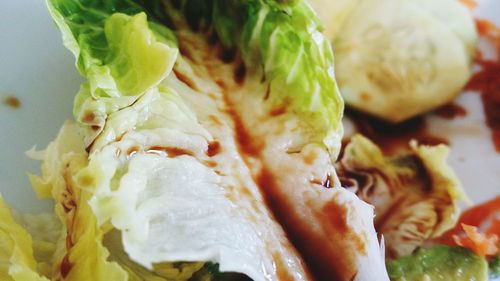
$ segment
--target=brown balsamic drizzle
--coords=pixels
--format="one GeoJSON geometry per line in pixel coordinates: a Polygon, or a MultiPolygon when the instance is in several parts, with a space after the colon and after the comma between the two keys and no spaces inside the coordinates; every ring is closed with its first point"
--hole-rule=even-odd
{"type": "Polygon", "coordinates": [[[21,103],[19,99],[17,97],[13,96],[6,96],[3,101],[4,104],[8,106],[16,109],[21,107],[21,103]]]}
{"type": "Polygon", "coordinates": [[[442,118],[450,120],[459,117],[463,117],[467,115],[467,112],[465,108],[460,105],[457,104],[452,102],[453,103],[450,103],[440,107],[433,111],[433,115],[434,114],[442,118]]]}
{"type": "Polygon", "coordinates": [[[60,267],[60,271],[61,275],[63,278],[67,277],[73,266],[71,262],[69,261],[69,257],[70,256],[66,255],[61,262],[60,267]]]}
{"type": "Polygon", "coordinates": [[[327,188],[331,188],[333,183],[332,177],[331,174],[327,174],[327,176],[325,180],[322,184],[323,186],[327,188]]]}
{"type": "MultiPolygon", "coordinates": [[[[335,199],[327,202],[323,208],[319,208],[311,206],[312,216],[322,222],[318,229],[312,229],[310,222],[305,222],[302,216],[294,212],[294,200],[290,200],[287,195],[277,183],[277,180],[272,173],[265,169],[262,169],[260,174],[256,180],[263,193],[266,204],[272,211],[282,226],[289,239],[301,254],[308,268],[315,278],[315,280],[348,280],[356,275],[356,265],[355,256],[351,249],[352,244],[361,253],[366,253],[365,242],[351,229],[347,226],[347,211],[346,206],[337,203],[335,199]],[[332,243],[325,243],[325,239],[317,239],[325,236],[330,237],[332,243]],[[347,243],[336,243],[339,241],[350,241],[347,243]],[[332,266],[333,262],[337,266],[332,266]]],[[[321,202],[304,202],[307,204],[316,204],[321,202]]]]}
{"type": "Polygon", "coordinates": [[[82,122],[86,123],[90,123],[94,122],[95,116],[94,112],[89,112],[91,111],[87,112],[86,112],[82,118],[82,122]]]}
{"type": "Polygon", "coordinates": [[[277,107],[271,110],[269,113],[270,116],[277,116],[285,114],[287,111],[287,106],[280,106],[278,107],[277,107]]]}
{"type": "Polygon", "coordinates": [[[319,179],[313,178],[315,179],[311,179],[310,182],[310,183],[319,185],[323,185],[323,181],[319,179]]]}
{"type": "MultiPolygon", "coordinates": [[[[305,263],[304,269],[308,280],[350,280],[356,276],[356,252],[351,243],[357,243],[354,241],[347,244],[337,242],[346,239],[342,235],[349,235],[348,233],[336,234],[335,227],[328,216],[323,213],[323,208],[314,206],[317,202],[313,198],[300,202],[291,198],[279,181],[267,167],[260,169],[254,178],[266,201],[266,205],[283,228],[288,238],[299,251],[305,263]],[[299,214],[297,208],[297,203],[305,203],[313,214],[307,215],[308,219],[299,214]],[[315,279],[309,278],[309,271],[314,273],[315,279]],[[318,223],[318,228],[311,220],[325,223],[318,223]]],[[[241,86],[231,80],[236,75],[230,75],[229,77],[219,78],[214,78],[215,82],[220,87],[226,108],[225,110],[234,125],[234,134],[240,153],[247,164],[251,162],[251,158],[261,156],[261,152],[265,146],[265,138],[255,138],[247,129],[240,115],[233,106],[230,96],[234,86],[241,86]]],[[[274,261],[278,264],[276,270],[279,278],[288,280],[282,275],[278,259],[274,261]]],[[[323,185],[330,186],[331,179],[327,177],[323,185]]],[[[210,61],[206,61],[209,72],[213,65],[210,61]]],[[[263,98],[268,98],[270,94],[270,87],[268,87],[266,94],[263,98]]],[[[230,52],[225,61],[234,60],[230,52]]],[[[354,247],[361,249],[362,243],[354,247]]],[[[340,208],[344,207],[344,213],[346,207],[339,204],[340,208]]],[[[363,237],[357,237],[363,242],[363,237]]],[[[214,55],[220,55],[220,51],[214,55]]],[[[217,74],[212,77],[219,77],[217,74]]]]}
{"type": "Polygon", "coordinates": [[[500,28],[488,20],[482,19],[476,19],[476,26],[481,36],[485,37],[488,40],[496,47],[497,56],[496,60],[492,60],[484,59],[480,52],[475,59],[475,63],[481,67],[480,71],[474,74],[466,86],[466,89],[477,91],[480,93],[484,111],[486,118],[486,123],[492,132],[492,138],[496,151],[500,153],[500,28]]]}
{"type": "Polygon", "coordinates": [[[127,156],[129,157],[133,157],[132,156],[140,151],[140,148],[138,146],[134,146],[130,148],[129,148],[127,152],[127,156]]]}
{"type": "Polygon", "coordinates": [[[331,188],[332,183],[332,179],[330,174],[327,174],[327,175],[324,181],[320,179],[314,178],[309,181],[310,183],[320,185],[327,188],[331,188]]]}
{"type": "Polygon", "coordinates": [[[313,150],[304,155],[304,162],[307,164],[313,164],[316,160],[318,157],[317,151],[313,150]]]}
{"type": "Polygon", "coordinates": [[[204,161],[203,163],[207,166],[211,168],[213,168],[217,167],[217,162],[213,161],[204,161]]]}
{"type": "Polygon", "coordinates": [[[220,152],[221,148],[220,143],[217,141],[213,141],[209,143],[207,151],[207,155],[210,157],[212,157],[216,155],[220,152]]]}
{"type": "Polygon", "coordinates": [[[184,83],[189,87],[194,90],[198,91],[199,89],[193,79],[187,75],[180,71],[175,68],[173,70],[175,75],[178,79],[184,83]]]}
{"type": "Polygon", "coordinates": [[[234,61],[236,59],[237,55],[237,49],[235,48],[227,48],[221,45],[220,45],[219,49],[219,53],[218,55],[219,59],[225,63],[230,63],[234,61]]]}
{"type": "Polygon", "coordinates": [[[276,271],[279,281],[293,281],[295,280],[291,274],[287,271],[285,266],[283,260],[279,254],[275,253],[274,255],[273,253],[273,259],[275,263],[276,271]]]}
{"type": "Polygon", "coordinates": [[[230,115],[234,123],[235,131],[235,135],[238,142],[238,147],[240,151],[249,156],[257,156],[260,152],[263,146],[263,144],[259,142],[252,138],[245,128],[241,119],[239,115],[232,106],[229,100],[226,95],[223,95],[225,102],[227,106],[226,112],[230,115]]]}
{"type": "Polygon", "coordinates": [[[164,153],[173,158],[185,155],[192,156],[193,156],[193,153],[187,150],[177,147],[170,147],[152,146],[146,150],[146,153],[156,154],[160,154],[164,153]]]}
{"type": "Polygon", "coordinates": [[[419,144],[428,145],[449,144],[448,140],[442,137],[433,135],[428,131],[428,127],[425,119],[422,115],[404,122],[396,124],[387,123],[368,115],[352,109],[346,109],[345,115],[351,118],[357,129],[357,131],[374,142],[387,154],[395,154],[395,153],[408,150],[409,142],[413,139],[417,140],[419,144]]]}
{"type": "Polygon", "coordinates": [[[66,169],[63,174],[63,177],[66,184],[65,192],[63,195],[65,200],[61,204],[64,211],[67,215],[66,219],[71,221],[67,225],[68,228],[66,234],[65,241],[66,253],[61,261],[59,265],[60,269],[60,274],[62,278],[67,277],[73,267],[72,263],[69,259],[70,251],[73,247],[75,243],[69,230],[73,228],[75,213],[77,209],[77,205],[75,201],[74,202],[75,197],[71,183],[72,178],[68,169],[66,169]]]}
{"type": "Polygon", "coordinates": [[[246,73],[246,67],[243,61],[240,61],[234,71],[234,81],[241,85],[245,81],[246,73]]]}
{"type": "Polygon", "coordinates": [[[347,240],[355,245],[355,249],[362,255],[366,255],[366,249],[365,240],[363,239],[349,227],[348,222],[349,220],[346,206],[342,204],[338,204],[335,199],[328,203],[323,207],[323,212],[330,222],[333,227],[332,231],[336,231],[342,238],[347,240]]]}

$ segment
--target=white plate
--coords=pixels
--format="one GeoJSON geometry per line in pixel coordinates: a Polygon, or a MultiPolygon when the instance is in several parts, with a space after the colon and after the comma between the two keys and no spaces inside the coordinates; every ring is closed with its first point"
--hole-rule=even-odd
{"type": "MultiPolygon", "coordinates": [[[[31,189],[26,172],[38,172],[40,164],[27,158],[24,152],[35,145],[39,148],[43,148],[53,139],[64,120],[71,117],[72,101],[82,80],[74,67],[74,58],[62,45],[59,33],[49,17],[44,5],[44,1],[25,0],[9,1],[0,1],[0,10],[2,15],[0,19],[0,100],[7,95],[13,95],[19,98],[22,104],[18,110],[0,104],[0,191],[10,205],[23,211],[36,212],[42,210],[50,210],[51,206],[50,202],[37,200],[31,189]]],[[[449,162],[455,169],[467,192],[476,203],[500,194],[500,154],[495,152],[490,137],[490,131],[485,125],[479,95],[475,94],[465,94],[458,99],[458,103],[469,109],[466,118],[449,121],[431,117],[431,129],[441,134],[446,133],[451,141],[452,151],[449,162]]],[[[494,20],[500,25],[500,0],[483,0],[477,13],[494,20]]]]}

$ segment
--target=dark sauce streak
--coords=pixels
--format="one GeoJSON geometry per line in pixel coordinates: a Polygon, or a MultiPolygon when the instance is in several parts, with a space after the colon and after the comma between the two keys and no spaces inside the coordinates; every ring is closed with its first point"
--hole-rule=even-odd
{"type": "MultiPolygon", "coordinates": [[[[338,243],[335,241],[347,240],[351,241],[360,252],[365,253],[364,241],[357,236],[347,225],[347,211],[345,206],[336,203],[335,200],[326,204],[324,208],[315,211],[314,217],[323,223],[321,225],[322,230],[318,232],[311,229],[310,224],[304,222],[302,217],[289,212],[295,209],[293,200],[289,200],[283,190],[277,184],[276,178],[266,169],[262,169],[256,180],[263,193],[266,204],[272,211],[275,216],[280,223],[289,239],[301,254],[308,268],[315,278],[314,280],[348,280],[356,275],[356,269],[355,258],[351,251],[350,247],[344,243],[338,243]],[[317,239],[324,235],[328,235],[331,239],[332,243],[325,244],[325,239],[317,239]],[[333,262],[337,266],[332,266],[333,262]]],[[[311,205],[316,202],[310,202],[311,205]]]]}
{"type": "Polygon", "coordinates": [[[450,119],[448,120],[454,119],[458,117],[463,117],[467,115],[467,112],[465,108],[455,103],[449,103],[436,109],[433,113],[438,116],[445,119],[450,119]]]}
{"type": "MultiPolygon", "coordinates": [[[[358,171],[353,171],[346,169],[341,165],[339,165],[336,170],[342,187],[347,188],[356,187],[360,189],[367,188],[371,188],[372,182],[369,178],[371,174],[377,173],[377,171],[373,171],[373,173],[365,171],[360,172],[358,171]]],[[[357,192],[361,190],[354,190],[359,198],[370,203],[368,199],[363,197],[357,192]]]]}
{"type": "MultiPolygon", "coordinates": [[[[365,253],[365,243],[363,237],[360,237],[349,228],[346,219],[342,222],[347,230],[346,232],[337,232],[336,221],[332,221],[331,217],[341,216],[347,219],[346,206],[329,201],[329,205],[337,205],[337,209],[332,208],[326,209],[336,213],[326,213],[324,208],[315,208],[316,201],[311,198],[302,203],[308,206],[312,213],[306,214],[307,219],[297,212],[297,199],[290,198],[290,194],[287,194],[287,189],[280,186],[280,182],[268,168],[262,167],[254,178],[261,191],[267,206],[271,211],[273,215],[283,228],[289,240],[301,255],[307,266],[303,266],[308,276],[311,271],[317,280],[350,280],[357,274],[355,252],[365,253]],[[322,223],[316,227],[311,220],[322,223]],[[347,243],[338,243],[345,240],[352,241],[347,243]]],[[[265,146],[265,138],[254,138],[247,130],[240,116],[233,106],[230,98],[232,83],[226,80],[235,77],[229,77],[222,79],[217,79],[215,83],[219,84],[226,107],[225,111],[233,121],[235,138],[240,152],[246,162],[252,157],[258,157],[265,146]]],[[[289,280],[289,273],[283,270],[279,260],[275,260],[277,273],[280,280],[289,280]]],[[[217,54],[226,62],[231,61],[233,57],[232,51],[217,54]]],[[[331,179],[327,178],[322,184],[326,186],[330,186],[331,179]]],[[[267,91],[264,98],[269,98],[271,89],[269,86],[267,91]]]]}
{"type": "Polygon", "coordinates": [[[238,149],[245,154],[249,156],[257,156],[260,152],[263,146],[263,143],[257,141],[251,137],[244,126],[243,122],[238,114],[233,107],[226,95],[223,95],[225,102],[227,106],[226,112],[230,115],[234,123],[235,129],[235,135],[238,142],[238,149]]]}
{"type": "MultiPolygon", "coordinates": [[[[279,180],[264,166],[254,178],[262,193],[267,206],[271,211],[276,220],[283,228],[289,240],[298,251],[305,262],[304,269],[315,276],[315,280],[351,280],[356,274],[355,253],[365,253],[365,240],[346,226],[346,220],[342,222],[347,230],[346,232],[338,232],[336,222],[334,218],[340,216],[347,217],[345,207],[330,201],[329,205],[338,205],[338,209],[326,208],[326,211],[330,210],[336,213],[329,213],[321,208],[309,207],[313,213],[308,215],[308,219],[304,220],[304,217],[296,213],[297,207],[297,201],[291,198],[284,188],[279,185],[279,180]],[[320,228],[312,227],[311,220],[321,222],[320,228]],[[350,238],[350,243],[338,243],[350,238]],[[344,211],[344,215],[337,213],[344,211]]],[[[216,81],[221,87],[227,108],[226,112],[232,118],[235,128],[235,135],[240,153],[245,157],[258,157],[265,145],[264,140],[253,138],[246,129],[239,115],[235,110],[229,98],[223,81],[216,81]]],[[[331,181],[327,174],[326,180],[320,183],[324,186],[330,187],[331,181]]],[[[302,202],[307,205],[317,203],[312,201],[302,202]]],[[[280,269],[277,267],[277,274],[281,277],[280,269]]]]}
{"type": "Polygon", "coordinates": [[[188,86],[192,89],[198,91],[199,91],[199,89],[196,84],[192,78],[185,74],[180,71],[176,70],[176,68],[173,69],[173,70],[177,78],[188,86]]]}
{"type": "Polygon", "coordinates": [[[312,179],[311,178],[310,183],[319,185],[323,185],[323,181],[319,179],[312,179]]]}
{"type": "MultiPolygon", "coordinates": [[[[78,207],[76,203],[74,198],[73,189],[71,185],[72,181],[71,180],[72,178],[68,169],[70,164],[68,164],[63,174],[64,181],[66,182],[65,193],[63,194],[64,200],[61,204],[64,210],[67,215],[67,219],[70,218],[74,218],[76,212],[78,207]]],[[[66,253],[61,261],[60,266],[59,264],[61,277],[63,278],[67,277],[71,270],[73,265],[69,259],[70,251],[74,246],[75,244],[71,237],[73,237],[70,230],[74,228],[74,220],[71,220],[68,222],[65,240],[66,253]]],[[[84,179],[83,182],[92,182],[93,180],[88,179],[84,179]]]]}
{"type": "Polygon", "coordinates": [[[479,33],[491,42],[496,48],[497,56],[497,60],[487,60],[483,59],[481,53],[476,57],[475,62],[481,66],[481,70],[474,74],[466,86],[466,89],[478,91],[481,95],[487,126],[491,129],[493,141],[496,151],[500,153],[500,28],[496,26],[488,20],[476,19],[476,25],[479,33]]]}
{"type": "Polygon", "coordinates": [[[326,178],[323,180],[314,178],[310,180],[310,183],[320,185],[327,188],[331,188],[332,180],[331,175],[329,174],[327,174],[326,178]]]}
{"type": "Polygon", "coordinates": [[[245,62],[240,62],[236,68],[234,72],[234,79],[237,83],[241,85],[245,81],[246,73],[246,67],[244,63],[245,62]]]}
{"type": "Polygon", "coordinates": [[[271,110],[269,113],[270,116],[277,116],[285,114],[287,111],[287,106],[280,106],[278,107],[277,107],[271,110]]]}
{"type": "Polygon", "coordinates": [[[212,157],[216,155],[220,152],[221,147],[219,142],[217,141],[213,141],[209,143],[207,151],[207,155],[210,157],[212,157]]]}
{"type": "Polygon", "coordinates": [[[67,277],[73,266],[69,259],[68,255],[65,255],[60,265],[60,272],[62,277],[65,278],[67,277]]]}
{"type": "Polygon", "coordinates": [[[230,63],[234,61],[237,55],[237,51],[236,48],[228,48],[221,45],[219,48],[218,56],[220,60],[224,62],[225,63],[230,63]]]}
{"type": "Polygon", "coordinates": [[[362,255],[366,255],[365,241],[359,237],[360,236],[350,228],[348,224],[349,219],[347,215],[347,209],[345,205],[336,203],[336,200],[334,200],[325,205],[323,212],[330,222],[330,225],[334,227],[330,231],[335,231],[343,237],[343,239],[346,239],[354,245],[356,250],[362,255]]]}
{"type": "Polygon", "coordinates": [[[211,29],[207,38],[207,43],[212,46],[217,45],[215,44],[219,42],[219,38],[217,33],[213,28],[212,31],[211,29]]]}
{"type": "Polygon", "coordinates": [[[279,281],[293,281],[296,279],[287,271],[282,258],[278,253],[274,253],[276,254],[273,254],[273,259],[275,263],[276,271],[278,278],[279,281]]]}
{"type": "Polygon", "coordinates": [[[140,151],[140,148],[138,146],[134,146],[130,148],[129,148],[127,152],[127,156],[129,157],[133,157],[132,156],[140,151]]]}
{"type": "MultiPolygon", "coordinates": [[[[341,141],[341,146],[339,154],[337,158],[337,161],[339,161],[344,157],[345,151],[346,146],[350,143],[351,139],[348,137],[343,137],[341,141]]],[[[352,121],[355,122],[355,120],[352,121]]]]}
{"type": "Polygon", "coordinates": [[[271,87],[269,83],[265,93],[263,100],[265,101],[270,97],[271,91],[271,87]]]}
{"type": "Polygon", "coordinates": [[[414,155],[406,157],[407,161],[407,163],[412,169],[416,171],[415,181],[416,179],[417,181],[420,186],[419,190],[429,193],[433,192],[434,186],[435,186],[432,181],[433,178],[431,172],[428,171],[422,159],[414,155]]]}
{"type": "Polygon", "coordinates": [[[213,168],[217,167],[217,162],[213,161],[204,161],[203,163],[208,167],[213,168]]]}
{"type": "Polygon", "coordinates": [[[157,154],[161,155],[164,153],[173,158],[185,155],[192,156],[193,156],[193,153],[187,150],[181,148],[175,147],[170,147],[152,146],[146,150],[146,153],[157,154]]]}
{"type": "MultiPolygon", "coordinates": [[[[189,45],[189,43],[185,43],[181,40],[180,42],[179,40],[179,51],[183,57],[187,58],[193,61],[195,57],[191,52],[190,48],[185,45],[189,45]]],[[[175,68],[174,66],[174,70],[175,72],[175,68]]]]}
{"type": "Polygon", "coordinates": [[[10,107],[15,108],[20,108],[21,104],[20,100],[17,97],[13,96],[6,96],[3,101],[4,104],[10,107]]]}
{"type": "Polygon", "coordinates": [[[322,184],[323,186],[327,188],[331,188],[332,186],[333,181],[332,180],[332,176],[329,174],[327,174],[327,176],[325,180],[322,184]]]}
{"type": "Polygon", "coordinates": [[[127,132],[125,132],[121,134],[115,138],[115,141],[118,142],[122,140],[126,133],[127,132]]]}
{"type": "Polygon", "coordinates": [[[226,83],[222,80],[218,79],[220,80],[217,80],[215,81],[218,86],[222,89],[226,88],[226,83]]]}
{"type": "Polygon", "coordinates": [[[374,142],[387,154],[393,154],[398,152],[405,151],[408,149],[409,142],[413,139],[417,140],[419,144],[426,145],[449,144],[448,140],[441,137],[430,134],[424,117],[420,116],[398,124],[390,124],[360,112],[348,108],[345,113],[354,123],[359,133],[360,133],[374,142]]]}
{"type": "Polygon", "coordinates": [[[86,123],[90,123],[94,122],[95,116],[94,112],[86,112],[82,118],[82,122],[86,123]]]}

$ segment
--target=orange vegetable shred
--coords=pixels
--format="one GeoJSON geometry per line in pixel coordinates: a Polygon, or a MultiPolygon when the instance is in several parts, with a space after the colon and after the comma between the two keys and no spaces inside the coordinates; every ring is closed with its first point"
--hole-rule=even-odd
{"type": "Polygon", "coordinates": [[[465,224],[461,224],[465,233],[465,236],[454,235],[453,238],[456,244],[463,247],[470,249],[478,255],[483,257],[490,256],[495,256],[499,252],[498,243],[498,236],[495,234],[487,234],[479,233],[477,227],[465,224]]]}

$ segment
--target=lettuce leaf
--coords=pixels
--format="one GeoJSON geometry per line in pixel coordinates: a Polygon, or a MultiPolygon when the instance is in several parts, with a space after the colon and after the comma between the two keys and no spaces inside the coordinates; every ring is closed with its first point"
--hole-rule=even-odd
{"type": "Polygon", "coordinates": [[[131,1],[114,2],[108,1],[91,1],[87,3],[79,1],[48,0],[48,6],[51,14],[62,33],[65,46],[72,51],[77,59],[77,67],[84,76],[89,80],[92,97],[113,97],[138,95],[157,84],[170,72],[176,57],[175,39],[168,29],[157,24],[148,23],[141,7],[131,1]]]}
{"type": "Polygon", "coordinates": [[[47,4],[52,17],[62,33],[64,45],[75,55],[77,67],[82,75],[86,77],[87,81],[83,86],[76,98],[73,111],[76,119],[85,125],[86,134],[85,145],[89,146],[102,129],[106,118],[108,114],[131,104],[146,91],[154,87],[170,73],[178,53],[175,38],[168,29],[160,25],[148,21],[140,6],[131,1],[115,2],[92,1],[88,3],[80,1],[47,0],[47,4]]]}
{"type": "MultiPolygon", "coordinates": [[[[255,280],[291,278],[301,280],[311,278],[302,260],[265,204],[265,191],[255,174],[260,172],[245,160],[242,150],[241,128],[246,127],[251,137],[270,144],[281,162],[285,157],[305,157],[306,153],[318,154],[318,161],[301,170],[302,161],[286,161],[302,172],[294,176],[307,183],[296,188],[295,194],[314,187],[308,198],[294,198],[296,205],[305,206],[303,200],[322,199],[321,204],[359,204],[363,209],[349,208],[349,217],[356,217],[346,228],[365,242],[368,253],[353,256],[357,266],[367,264],[361,275],[376,271],[376,276],[386,276],[377,239],[373,228],[371,208],[347,191],[339,189],[328,191],[325,196],[318,195],[321,188],[308,182],[314,176],[331,178],[332,183],[337,183],[332,163],[339,150],[342,131],[341,120],[343,105],[334,80],[332,48],[321,34],[321,27],[315,14],[305,1],[161,1],[50,0],[47,5],[62,32],[65,43],[75,54],[80,72],[87,78],[75,100],[74,116],[84,129],[82,135],[68,134],[81,139],[77,148],[67,154],[57,139],[40,158],[45,159],[42,178],[32,177],[36,188],[44,195],[50,194],[57,201],[56,210],[68,232],[58,254],[58,276],[79,280],[84,277],[99,281],[108,278],[162,278],[157,270],[180,273],[179,280],[200,275],[196,271],[205,262],[218,263],[220,271],[242,273],[255,280]],[[258,135],[273,125],[280,142],[258,135]],[[87,272],[92,259],[97,270],[87,272]],[[226,71],[238,68],[234,76],[226,71]],[[254,127],[248,119],[263,125],[254,127]],[[86,248],[92,255],[82,255],[86,248]],[[222,50],[221,57],[213,53],[222,50]]],[[[256,156],[266,169],[272,152],[265,148],[256,156]]],[[[327,241],[330,237],[326,227],[320,234],[327,241]]],[[[316,209],[313,220],[325,216],[316,209]]]]}
{"type": "MultiPolygon", "coordinates": [[[[38,152],[33,151],[29,154],[43,160],[43,176],[31,176],[34,187],[46,194],[50,194],[56,202],[56,212],[64,227],[62,231],[52,219],[47,217],[43,220],[27,215],[19,215],[26,226],[34,232],[46,229],[44,234],[38,233],[34,244],[35,254],[40,257],[39,267],[54,280],[125,280],[146,280],[155,281],[170,280],[179,281],[188,279],[203,266],[203,262],[195,263],[161,263],[155,264],[149,269],[130,259],[128,254],[123,250],[121,235],[118,229],[113,229],[107,224],[98,224],[98,218],[89,203],[95,194],[93,185],[104,172],[87,175],[88,170],[95,166],[89,163],[88,155],[83,146],[83,141],[76,124],[67,122],[63,127],[55,141],[49,144],[46,150],[38,152]],[[59,238],[57,244],[51,243],[55,238],[59,238]]],[[[16,280],[39,280],[37,279],[12,279],[16,280]]],[[[23,245],[31,245],[24,241],[23,245]]]]}
{"type": "Polygon", "coordinates": [[[52,276],[53,260],[57,246],[57,242],[62,234],[62,229],[61,224],[55,214],[44,213],[36,214],[30,214],[13,211],[13,216],[16,222],[24,228],[32,237],[32,242],[33,254],[37,264],[37,272],[47,277],[52,276]]]}
{"type": "Polygon", "coordinates": [[[37,272],[37,263],[33,256],[32,239],[29,233],[18,224],[15,221],[10,210],[5,204],[1,195],[0,196],[0,279],[7,281],[47,281],[49,280],[37,272]]]}
{"type": "Polygon", "coordinates": [[[384,235],[387,256],[392,258],[411,254],[418,247],[422,246],[425,241],[439,236],[455,225],[460,211],[457,204],[461,201],[468,201],[455,174],[446,162],[449,149],[445,145],[431,146],[419,145],[415,142],[410,143],[411,153],[389,157],[384,155],[376,145],[366,138],[360,135],[355,135],[347,146],[343,157],[337,165],[339,174],[345,186],[354,192],[363,200],[375,206],[375,225],[378,231],[384,235]]]}
{"type": "MultiPolygon", "coordinates": [[[[240,52],[247,68],[250,76],[261,78],[269,85],[266,96],[261,106],[268,110],[284,106],[303,121],[301,130],[308,130],[307,138],[309,142],[324,143],[335,157],[339,150],[342,131],[341,122],[343,110],[343,103],[335,82],[333,68],[333,55],[330,44],[321,34],[322,26],[315,13],[305,1],[262,1],[258,0],[248,1],[223,0],[209,1],[203,4],[195,0],[182,0],[178,5],[170,1],[166,1],[166,13],[172,17],[175,25],[177,18],[188,22],[190,27],[196,30],[213,28],[222,45],[230,52],[240,52]],[[177,13],[175,7],[181,7],[177,13]]],[[[257,91],[246,94],[260,95],[265,93],[257,91]]]]}
{"type": "MultiPolygon", "coordinates": [[[[127,280],[127,274],[118,264],[107,261],[109,255],[108,251],[102,244],[102,238],[104,231],[97,226],[96,219],[87,203],[91,195],[91,190],[81,189],[82,182],[75,182],[74,174],[86,165],[88,155],[84,148],[77,124],[67,122],[60,131],[58,137],[51,143],[45,151],[30,154],[44,160],[42,167],[42,176],[30,176],[35,189],[41,191],[42,195],[50,194],[56,203],[55,207],[56,213],[64,227],[63,235],[59,241],[54,256],[54,264],[52,272],[52,279],[75,280],[127,280]]],[[[85,183],[85,179],[78,179],[85,183]]]]}

